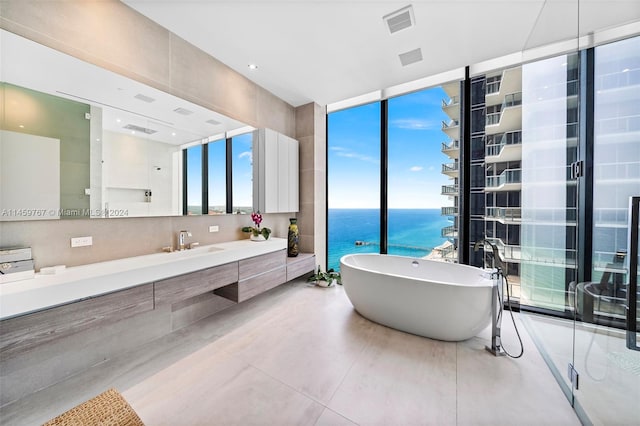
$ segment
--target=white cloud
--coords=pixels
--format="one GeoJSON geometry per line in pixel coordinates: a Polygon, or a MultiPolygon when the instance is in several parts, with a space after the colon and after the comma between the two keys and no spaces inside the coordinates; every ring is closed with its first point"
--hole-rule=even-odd
{"type": "Polygon", "coordinates": [[[390,120],[390,126],[402,129],[417,130],[422,130],[439,129],[441,125],[439,121],[423,119],[408,118],[406,119],[402,119],[390,120]]]}
{"type": "Polygon", "coordinates": [[[376,164],[379,164],[379,160],[370,156],[352,151],[347,148],[339,147],[331,147],[330,150],[334,152],[336,156],[347,158],[351,158],[362,161],[369,162],[376,164]]]}
{"type": "Polygon", "coordinates": [[[244,158],[248,158],[250,162],[251,160],[252,162],[252,151],[245,151],[241,153],[238,156],[239,159],[244,158]]]}
{"type": "Polygon", "coordinates": [[[418,172],[423,170],[423,167],[421,166],[414,166],[409,169],[409,170],[413,172],[418,172]]]}

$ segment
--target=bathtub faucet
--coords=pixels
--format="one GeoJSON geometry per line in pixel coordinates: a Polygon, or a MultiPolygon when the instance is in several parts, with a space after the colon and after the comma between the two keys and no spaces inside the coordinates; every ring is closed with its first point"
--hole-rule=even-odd
{"type": "Polygon", "coordinates": [[[487,239],[483,239],[476,242],[474,246],[474,251],[478,251],[481,245],[488,245],[492,249],[494,261],[494,265],[498,270],[498,274],[503,274],[504,269],[504,265],[499,253],[497,246],[487,239]]]}
{"type": "Polygon", "coordinates": [[[500,257],[498,249],[495,244],[486,239],[483,239],[476,242],[474,246],[474,251],[477,251],[481,245],[488,245],[492,249],[494,261],[494,267],[498,270],[491,273],[491,279],[495,280],[492,291],[493,293],[491,300],[492,322],[492,329],[491,346],[486,346],[486,349],[495,356],[502,356],[507,354],[502,347],[501,338],[502,312],[503,298],[503,278],[506,280],[503,270],[503,263],[500,257]]]}

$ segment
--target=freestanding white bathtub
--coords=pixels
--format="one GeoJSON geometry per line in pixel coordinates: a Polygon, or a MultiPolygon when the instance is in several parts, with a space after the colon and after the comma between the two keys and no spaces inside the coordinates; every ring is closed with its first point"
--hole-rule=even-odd
{"type": "Polygon", "coordinates": [[[353,254],[343,256],[340,261],[342,281],[346,294],[357,311],[366,318],[395,329],[430,338],[448,341],[460,341],[472,338],[491,323],[492,282],[489,272],[476,267],[429,260],[398,256],[373,254],[353,254]]]}

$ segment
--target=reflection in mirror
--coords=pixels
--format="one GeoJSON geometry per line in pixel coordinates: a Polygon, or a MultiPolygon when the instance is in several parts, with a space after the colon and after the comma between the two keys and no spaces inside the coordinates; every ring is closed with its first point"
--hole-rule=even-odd
{"type": "Polygon", "coordinates": [[[202,167],[203,145],[196,145],[186,149],[186,161],[185,165],[186,169],[186,210],[185,215],[202,215],[202,182],[203,172],[202,167]]]}
{"type": "Polygon", "coordinates": [[[185,176],[186,196],[184,202],[186,215],[199,215],[203,214],[214,215],[227,213],[238,214],[247,214],[253,212],[252,201],[253,180],[252,161],[252,155],[253,127],[246,126],[234,132],[227,132],[226,137],[220,136],[212,136],[208,140],[182,146],[185,150],[184,160],[186,169],[185,176]]]}
{"type": "Polygon", "coordinates": [[[232,167],[233,197],[232,210],[234,214],[244,214],[251,213],[253,209],[252,166],[252,147],[253,137],[252,133],[245,133],[232,137],[232,167]]]}
{"type": "MultiPolygon", "coordinates": [[[[183,214],[183,191],[182,150],[186,144],[209,140],[212,134],[221,135],[245,127],[245,124],[23,38],[1,29],[0,108],[0,220],[19,220],[98,217],[162,216],[183,214]]],[[[216,212],[221,214],[219,198],[216,194],[212,200],[216,212]]]]}
{"type": "Polygon", "coordinates": [[[226,205],[227,187],[226,189],[226,140],[222,139],[211,142],[207,144],[208,148],[208,214],[212,215],[219,214],[224,214],[227,212],[226,205]]]}

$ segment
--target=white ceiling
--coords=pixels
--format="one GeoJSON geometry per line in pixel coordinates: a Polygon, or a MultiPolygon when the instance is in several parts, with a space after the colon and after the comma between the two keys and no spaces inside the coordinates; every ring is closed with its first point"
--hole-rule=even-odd
{"type": "Polygon", "coordinates": [[[122,0],[128,5],[195,45],[294,106],[298,106],[313,101],[324,105],[532,48],[573,38],[625,23],[640,21],[640,0],[421,0],[411,2],[407,0],[122,0]],[[382,17],[409,4],[413,6],[416,22],[415,26],[390,35],[382,17]],[[418,48],[422,49],[423,61],[403,67],[397,55],[418,48]],[[247,67],[253,62],[260,68],[252,71],[247,67]]]}

